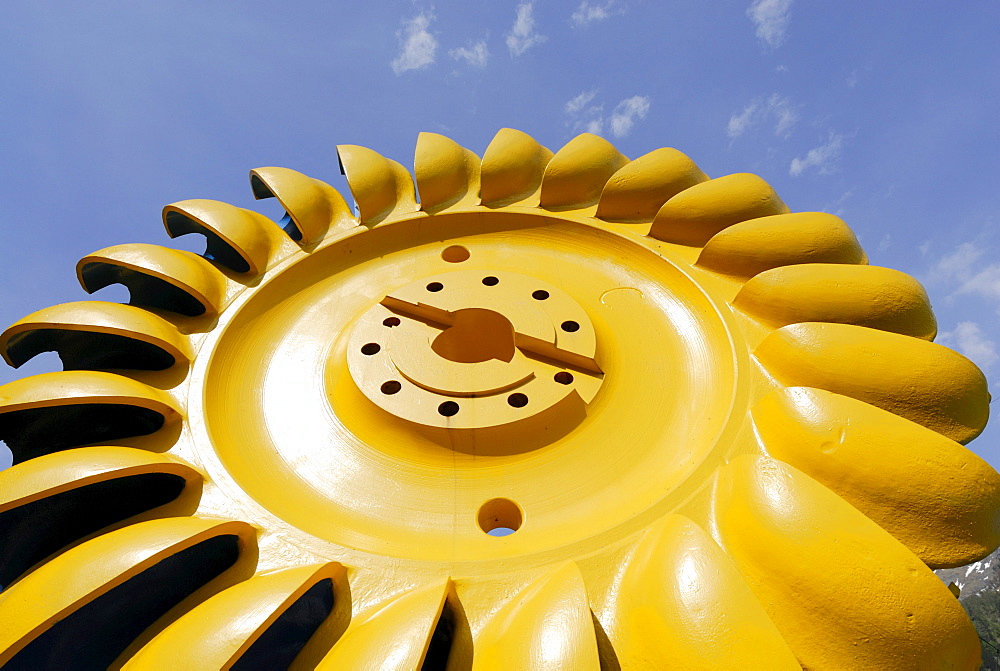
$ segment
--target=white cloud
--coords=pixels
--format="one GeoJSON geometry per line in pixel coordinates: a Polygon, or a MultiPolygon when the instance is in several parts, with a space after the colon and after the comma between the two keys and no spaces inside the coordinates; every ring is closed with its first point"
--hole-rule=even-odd
{"type": "Polygon", "coordinates": [[[595,97],[597,93],[596,89],[582,92],[565,104],[565,111],[567,114],[574,115],[579,114],[595,97]]]}
{"type": "Polygon", "coordinates": [[[474,67],[484,68],[487,64],[489,53],[485,40],[481,40],[467,47],[462,47],[450,50],[449,54],[453,59],[463,61],[467,64],[474,67]]]}
{"type": "Polygon", "coordinates": [[[428,30],[430,23],[433,19],[433,14],[420,14],[415,17],[404,22],[404,27],[396,33],[402,48],[399,54],[390,64],[395,74],[399,75],[408,70],[421,69],[428,67],[434,63],[437,46],[437,41],[428,30]]]}
{"type": "Polygon", "coordinates": [[[650,102],[648,97],[636,95],[621,101],[615,108],[611,115],[609,123],[612,134],[616,137],[623,137],[629,134],[636,120],[640,120],[645,118],[650,108],[650,102]]]}
{"type": "Polygon", "coordinates": [[[526,2],[518,5],[516,12],[516,18],[511,30],[506,36],[506,43],[510,52],[514,56],[520,56],[532,47],[545,41],[546,37],[536,32],[533,14],[533,2],[526,2]]]}
{"type": "Polygon", "coordinates": [[[843,136],[835,133],[831,133],[827,142],[810,150],[804,158],[794,158],[790,164],[789,175],[798,176],[810,168],[815,168],[819,174],[828,174],[834,171],[836,163],[841,153],[843,136]]]}
{"type": "Polygon", "coordinates": [[[773,48],[779,47],[785,40],[790,19],[790,11],[793,0],[755,0],[748,9],[747,14],[756,26],[756,36],[773,48]]]}
{"type": "Polygon", "coordinates": [[[940,333],[937,340],[941,344],[954,348],[970,359],[983,369],[988,368],[996,363],[1000,358],[996,343],[986,337],[978,324],[972,321],[965,321],[957,324],[954,330],[940,333]]]}
{"type": "Polygon", "coordinates": [[[645,118],[650,108],[650,102],[648,97],[637,95],[621,100],[615,107],[609,117],[604,117],[604,104],[593,104],[597,95],[597,89],[582,92],[566,103],[564,110],[569,120],[568,124],[575,130],[601,135],[606,127],[614,137],[624,137],[630,132],[637,121],[645,118]]]}
{"type": "Polygon", "coordinates": [[[958,286],[951,295],[971,294],[1000,302],[1000,264],[994,263],[979,268],[979,263],[986,253],[984,249],[971,243],[963,243],[939,260],[931,270],[929,281],[938,282],[948,282],[958,286]]]}
{"type": "Polygon", "coordinates": [[[596,88],[591,90],[582,92],[567,102],[564,107],[564,111],[569,119],[569,123],[575,131],[580,131],[601,134],[604,122],[602,104],[592,105],[598,92],[596,88]]]}
{"type": "Polygon", "coordinates": [[[619,7],[618,0],[609,0],[603,3],[596,3],[592,4],[586,0],[584,0],[572,15],[571,18],[572,23],[577,26],[583,26],[596,21],[602,21],[607,19],[614,15],[623,13],[623,8],[619,7]]]}
{"type": "Polygon", "coordinates": [[[755,124],[760,111],[760,102],[751,102],[741,113],[731,116],[727,126],[727,132],[730,137],[737,137],[743,135],[751,126],[755,124]]]}
{"type": "Polygon", "coordinates": [[[991,299],[1000,300],[1000,265],[992,264],[970,276],[961,286],[956,293],[961,294],[974,294],[991,299]]]}
{"type": "Polygon", "coordinates": [[[760,98],[753,100],[740,112],[731,116],[727,125],[727,132],[730,137],[734,138],[742,135],[753,126],[768,120],[774,123],[774,134],[785,139],[790,135],[792,129],[799,119],[799,114],[797,109],[790,98],[773,94],[765,101],[760,98]]]}
{"type": "Polygon", "coordinates": [[[931,273],[931,280],[957,281],[963,283],[969,280],[973,275],[973,267],[985,253],[983,249],[970,243],[962,243],[953,252],[941,258],[935,265],[931,273]]]}
{"type": "Polygon", "coordinates": [[[789,98],[783,98],[775,94],[768,100],[768,108],[775,121],[775,128],[774,132],[776,136],[787,138],[792,128],[798,120],[799,116],[797,110],[792,106],[789,98]]]}

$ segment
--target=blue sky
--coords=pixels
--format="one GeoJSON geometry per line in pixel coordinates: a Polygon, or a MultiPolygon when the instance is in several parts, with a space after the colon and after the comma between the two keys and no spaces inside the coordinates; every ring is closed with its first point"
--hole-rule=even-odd
{"type": "MultiPolygon", "coordinates": [[[[1000,6],[994,1],[895,3],[750,0],[705,3],[640,0],[409,2],[59,2],[7,0],[0,32],[0,172],[0,222],[4,243],[0,268],[0,319],[5,325],[45,305],[84,298],[73,273],[76,260],[95,249],[122,242],[166,242],[158,216],[162,205],[187,198],[213,198],[279,215],[251,198],[246,173],[252,167],[281,164],[325,180],[348,194],[337,167],[336,143],[362,144],[410,166],[418,132],[440,131],[480,154],[498,129],[507,125],[528,132],[554,151],[582,130],[601,133],[632,158],[665,145],[687,152],[711,177],[745,170],[763,175],[795,211],[823,210],[840,215],[855,229],[874,264],[902,269],[925,283],[937,313],[943,342],[965,353],[986,371],[993,389],[1000,388],[1000,39],[1000,6]]],[[[969,447],[1000,468],[999,420],[969,447]]],[[[0,382],[60,368],[54,353],[15,369],[0,369],[0,382]]],[[[115,286],[97,295],[103,300],[124,300],[125,290],[115,286]]],[[[183,238],[175,244],[202,251],[183,238]]]]}

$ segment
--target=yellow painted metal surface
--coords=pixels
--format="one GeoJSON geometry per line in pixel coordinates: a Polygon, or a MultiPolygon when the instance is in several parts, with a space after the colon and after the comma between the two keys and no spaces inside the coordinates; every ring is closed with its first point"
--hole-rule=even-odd
{"type": "Polygon", "coordinates": [[[1,476],[0,522],[44,520],[69,502],[108,521],[106,528],[73,527],[48,543],[63,543],[0,594],[0,655],[42,668],[65,666],[67,646],[117,668],[245,668],[262,660],[301,669],[975,668],[980,655],[974,631],[950,592],[927,568],[959,565],[985,556],[1000,543],[1000,475],[962,446],[985,427],[989,399],[983,374],[963,356],[932,342],[937,327],[922,287],[903,273],[871,266],[846,223],[829,214],[791,212],[764,179],[745,173],[710,179],[682,152],[664,147],[631,161],[605,140],[585,133],[554,153],[520,131],[502,129],[481,158],[440,134],[424,133],[417,142],[414,174],[370,149],[341,144],[339,155],[359,216],[329,184],[281,167],[251,172],[253,196],[278,198],[288,214],[278,226],[247,210],[211,201],[181,201],[164,209],[170,234],[204,233],[210,259],[145,244],[110,248],[83,259],[78,270],[88,292],[118,280],[130,288],[132,306],[81,303],[41,310],[6,330],[0,344],[12,364],[51,349],[84,370],[39,375],[0,387],[0,432],[22,463],[1,476]],[[239,552],[219,577],[190,578],[178,603],[132,601],[153,622],[113,643],[92,634],[112,625],[73,616],[99,610],[152,575],[164,586],[196,574],[219,533],[239,537],[239,552]],[[165,477],[159,496],[135,494],[129,476],[165,477]]]}
{"type": "MultiPolygon", "coordinates": [[[[334,564],[290,568],[252,577],[217,594],[192,609],[161,632],[123,666],[127,670],[200,671],[204,669],[218,669],[231,668],[278,618],[312,587],[324,580],[334,581],[343,571],[343,567],[334,564]]],[[[340,668],[366,668],[348,665],[340,668]]]]}
{"type": "Polygon", "coordinates": [[[281,245],[280,235],[269,219],[256,212],[218,201],[203,199],[193,199],[171,204],[163,208],[162,218],[167,231],[171,238],[193,232],[214,236],[238,255],[246,265],[246,269],[240,268],[238,272],[256,276],[264,272],[272,256],[281,245]]]}

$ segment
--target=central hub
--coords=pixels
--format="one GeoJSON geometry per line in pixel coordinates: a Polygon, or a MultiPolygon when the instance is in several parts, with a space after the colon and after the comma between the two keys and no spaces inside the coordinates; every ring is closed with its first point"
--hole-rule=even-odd
{"type": "Polygon", "coordinates": [[[558,288],[528,276],[506,272],[457,271],[424,278],[391,292],[359,319],[349,344],[348,363],[352,378],[364,394],[378,406],[396,416],[421,425],[457,429],[484,428],[512,423],[547,412],[573,412],[572,405],[591,402],[604,378],[596,359],[596,337],[589,317],[574,300],[558,288]]]}
{"type": "Polygon", "coordinates": [[[493,359],[508,362],[512,360],[515,353],[514,329],[510,321],[500,313],[480,308],[468,308],[454,312],[452,325],[435,338],[431,345],[432,350],[440,356],[451,361],[461,363],[479,363],[493,359]]]}

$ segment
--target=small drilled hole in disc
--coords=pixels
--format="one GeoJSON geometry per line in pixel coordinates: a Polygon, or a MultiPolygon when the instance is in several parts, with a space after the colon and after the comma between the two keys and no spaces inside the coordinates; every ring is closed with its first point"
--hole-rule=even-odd
{"type": "Polygon", "coordinates": [[[426,289],[431,292],[440,292],[443,288],[443,284],[439,282],[433,282],[426,285],[426,289]]]}
{"type": "Polygon", "coordinates": [[[395,317],[388,317],[382,322],[384,326],[391,327],[398,326],[401,322],[399,318],[395,317]]]}
{"type": "Polygon", "coordinates": [[[522,408],[528,404],[528,398],[525,394],[521,393],[515,393],[508,396],[507,401],[510,406],[517,408],[522,408]]]}
{"type": "Polygon", "coordinates": [[[557,383],[567,385],[572,383],[574,379],[573,375],[571,373],[564,371],[555,374],[554,379],[557,383]]]}
{"type": "Polygon", "coordinates": [[[456,402],[450,401],[442,403],[438,406],[438,411],[442,416],[449,417],[456,415],[459,410],[459,406],[456,402]]]}
{"type": "Polygon", "coordinates": [[[366,355],[373,355],[379,352],[381,348],[377,343],[367,343],[361,347],[361,352],[366,355]]]}
{"type": "Polygon", "coordinates": [[[383,394],[390,395],[395,394],[401,390],[401,383],[397,381],[393,380],[385,382],[381,385],[380,389],[383,394]]]}
{"type": "Polygon", "coordinates": [[[532,297],[537,300],[545,300],[549,297],[549,293],[544,290],[537,290],[532,293],[532,297]]]}
{"type": "Polygon", "coordinates": [[[573,321],[564,321],[561,325],[561,329],[567,332],[575,332],[579,330],[580,326],[577,322],[573,321]]]}
{"type": "Polygon", "coordinates": [[[510,499],[502,498],[494,498],[481,505],[477,514],[477,522],[482,531],[492,536],[504,536],[509,535],[517,531],[523,523],[523,513],[517,504],[510,499]]]}
{"type": "Polygon", "coordinates": [[[442,252],[441,257],[444,261],[451,263],[458,263],[463,262],[470,258],[470,253],[468,249],[460,245],[454,245],[448,247],[442,252]]]}
{"type": "Polygon", "coordinates": [[[499,283],[499,279],[493,276],[487,276],[482,279],[482,283],[487,286],[494,286],[499,283]]]}

